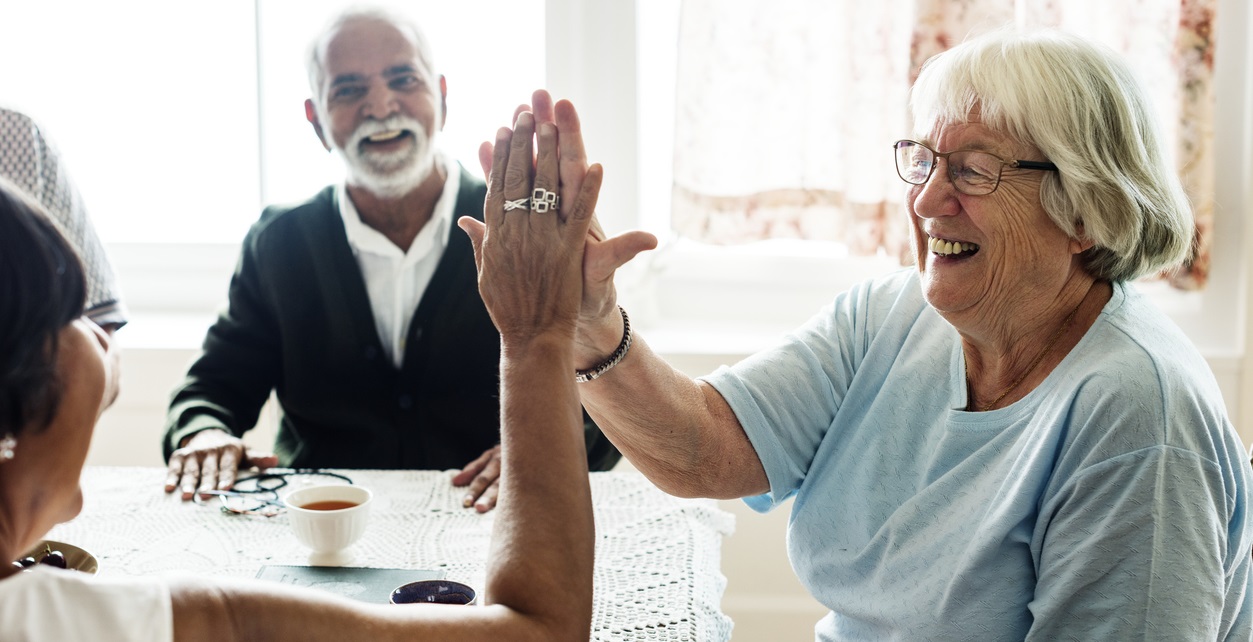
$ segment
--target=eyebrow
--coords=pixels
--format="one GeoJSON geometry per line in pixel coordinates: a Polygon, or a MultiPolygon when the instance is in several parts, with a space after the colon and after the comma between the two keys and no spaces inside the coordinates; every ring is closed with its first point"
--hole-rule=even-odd
{"type": "MultiPolygon", "coordinates": [[[[978,139],[956,150],[949,151],[979,151],[995,155],[999,157],[1004,156],[1008,157],[1013,155],[1006,156],[1004,151],[997,148],[992,144],[978,139]]],[[[928,137],[922,137],[914,139],[934,149],[938,148],[936,142],[928,137]]]]}
{"type": "Polygon", "coordinates": [[[417,73],[417,68],[411,64],[406,63],[389,67],[383,72],[383,76],[386,77],[413,73],[417,73]]]}
{"type": "Polygon", "coordinates": [[[331,85],[332,87],[345,84],[361,82],[365,80],[365,76],[361,74],[349,73],[351,74],[342,74],[337,76],[332,80],[331,85]]]}
{"type": "MultiPolygon", "coordinates": [[[[386,78],[413,73],[417,73],[417,67],[411,64],[403,63],[386,68],[381,75],[386,78]]],[[[359,83],[367,80],[367,75],[358,73],[347,73],[336,76],[329,85],[333,87],[345,84],[359,83]]]]}
{"type": "Polygon", "coordinates": [[[993,145],[980,140],[977,140],[972,143],[962,148],[963,150],[974,151],[980,151],[989,153],[1000,156],[1004,154],[1003,150],[998,149],[993,145]]]}

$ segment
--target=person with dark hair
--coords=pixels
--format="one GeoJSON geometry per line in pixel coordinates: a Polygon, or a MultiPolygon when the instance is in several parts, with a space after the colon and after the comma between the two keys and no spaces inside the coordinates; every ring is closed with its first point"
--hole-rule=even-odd
{"type": "MultiPolygon", "coordinates": [[[[447,81],[437,70],[429,43],[417,26],[399,15],[374,9],[352,8],[335,18],[312,42],[307,61],[311,95],[304,112],[321,143],[343,162],[347,178],[299,205],[268,207],[246,237],[229,291],[229,305],[205,336],[203,351],[172,395],[162,446],[169,470],[164,489],[191,500],[194,490],[230,489],[240,467],[260,466],[460,470],[451,483],[467,487],[464,504],[485,512],[495,505],[500,471],[498,372],[501,340],[475,287],[475,270],[471,245],[453,226],[460,216],[480,217],[486,187],[438,147],[446,113],[447,81]],[[247,449],[241,437],[252,428],[272,392],[281,410],[274,454],[247,449]]],[[[585,414],[586,449],[590,470],[610,470],[621,455],[585,414]]]]}
{"type": "Polygon", "coordinates": [[[3,453],[12,453],[13,432],[26,425],[47,426],[60,403],[62,385],[53,363],[48,361],[48,353],[55,354],[60,330],[82,315],[87,293],[85,275],[76,253],[47,217],[28,214],[39,208],[10,182],[0,177],[0,209],[26,215],[0,217],[0,239],[8,239],[0,255],[0,296],[5,312],[0,315],[0,355],[7,355],[0,374],[0,435],[8,446],[1,449],[3,453]],[[25,238],[46,238],[46,243],[18,243],[13,241],[25,238]]]}
{"type": "MultiPolygon", "coordinates": [[[[0,561],[0,638],[34,641],[107,640],[114,642],[229,642],[251,640],[339,641],[344,640],[587,640],[591,625],[594,528],[582,422],[574,378],[574,332],[582,288],[580,254],[601,182],[594,170],[578,192],[567,192],[564,207],[544,214],[506,213],[506,205],[537,187],[558,189],[557,163],[543,161],[530,178],[535,120],[524,113],[513,130],[499,132],[495,167],[486,206],[487,243],[479,227],[474,245],[479,287],[494,322],[501,328],[502,502],[494,522],[483,607],[439,605],[405,606],[369,604],[316,589],[262,581],[177,577],[104,578],[38,564],[27,570],[7,563],[37,543],[54,524],[74,518],[84,502],[79,480],[96,421],[116,396],[118,373],[109,336],[82,315],[86,291],[82,266],[67,242],[34,204],[0,182],[0,432],[0,561]],[[533,291],[546,291],[551,308],[523,304],[533,291]],[[509,269],[525,257],[544,266],[522,274],[509,269]],[[535,226],[509,225],[528,215],[537,217],[535,226]]],[[[556,129],[551,123],[538,131],[539,158],[556,159],[556,129]]],[[[572,109],[558,109],[559,123],[575,118],[572,109]]]]}

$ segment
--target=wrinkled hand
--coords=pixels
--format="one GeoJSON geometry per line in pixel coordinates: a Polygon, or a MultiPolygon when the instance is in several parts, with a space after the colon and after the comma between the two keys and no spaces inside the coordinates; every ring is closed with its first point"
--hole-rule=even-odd
{"type": "MultiPolygon", "coordinates": [[[[484,222],[466,216],[457,222],[470,237],[478,270],[479,292],[501,336],[503,349],[544,335],[573,337],[576,328],[582,287],[581,267],[585,242],[599,192],[602,170],[595,164],[579,177],[579,190],[573,193],[560,180],[558,166],[558,130],[552,122],[537,124],[531,112],[521,112],[513,129],[499,129],[494,145],[484,144],[492,149],[487,195],[484,206],[484,222]],[[562,196],[558,208],[542,211],[513,205],[528,202],[534,188],[557,192],[562,196]]],[[[567,111],[574,118],[572,106],[567,111]]]]}
{"type": "Polygon", "coordinates": [[[479,457],[468,464],[452,478],[452,485],[459,487],[469,485],[468,491],[463,500],[463,507],[474,506],[477,512],[482,513],[490,510],[497,505],[499,479],[501,470],[501,447],[498,445],[486,451],[479,457]]]}
{"type": "Polygon", "coordinates": [[[239,467],[257,466],[262,469],[277,466],[279,459],[272,453],[257,451],[247,448],[242,440],[221,430],[211,429],[194,434],[183,446],[171,454],[164,489],[168,493],[180,488],[183,500],[191,500],[196,492],[203,492],[211,490],[228,490],[234,485],[239,467]]]}
{"type": "MultiPolygon", "coordinates": [[[[608,239],[593,214],[593,218],[584,250],[583,267],[583,288],[579,314],[579,343],[589,345],[600,343],[584,334],[596,335],[595,329],[602,329],[601,334],[611,337],[613,346],[621,335],[621,320],[616,310],[617,301],[614,280],[615,271],[639,253],[657,247],[657,237],[644,231],[629,231],[608,239]]],[[[537,129],[544,123],[554,123],[558,132],[557,162],[562,202],[570,204],[580,191],[589,169],[578,115],[570,101],[561,101],[555,105],[547,91],[537,89],[532,96],[532,105],[520,105],[514,112],[515,122],[522,113],[531,110],[537,129]]],[[[490,143],[483,143],[478,153],[485,176],[490,176],[493,168],[495,147],[490,143]]]]}

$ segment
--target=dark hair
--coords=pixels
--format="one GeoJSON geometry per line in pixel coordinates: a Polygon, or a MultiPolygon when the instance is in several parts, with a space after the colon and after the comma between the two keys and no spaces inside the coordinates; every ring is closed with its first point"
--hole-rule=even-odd
{"type": "Polygon", "coordinates": [[[44,429],[52,421],[61,399],[62,384],[57,375],[57,339],[61,330],[83,313],[86,297],[86,285],[83,269],[75,251],[44,213],[43,209],[11,183],[0,177],[0,435],[19,434],[26,428],[44,429]]]}

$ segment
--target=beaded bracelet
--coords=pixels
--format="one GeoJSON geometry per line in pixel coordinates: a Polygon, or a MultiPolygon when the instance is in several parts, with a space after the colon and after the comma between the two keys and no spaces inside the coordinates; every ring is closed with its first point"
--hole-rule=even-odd
{"type": "Polygon", "coordinates": [[[628,316],[624,309],[619,304],[618,308],[623,319],[624,329],[623,337],[620,343],[613,353],[603,362],[589,369],[576,371],[575,381],[579,383],[595,380],[617,365],[626,355],[632,343],[632,334],[628,316]]]}

